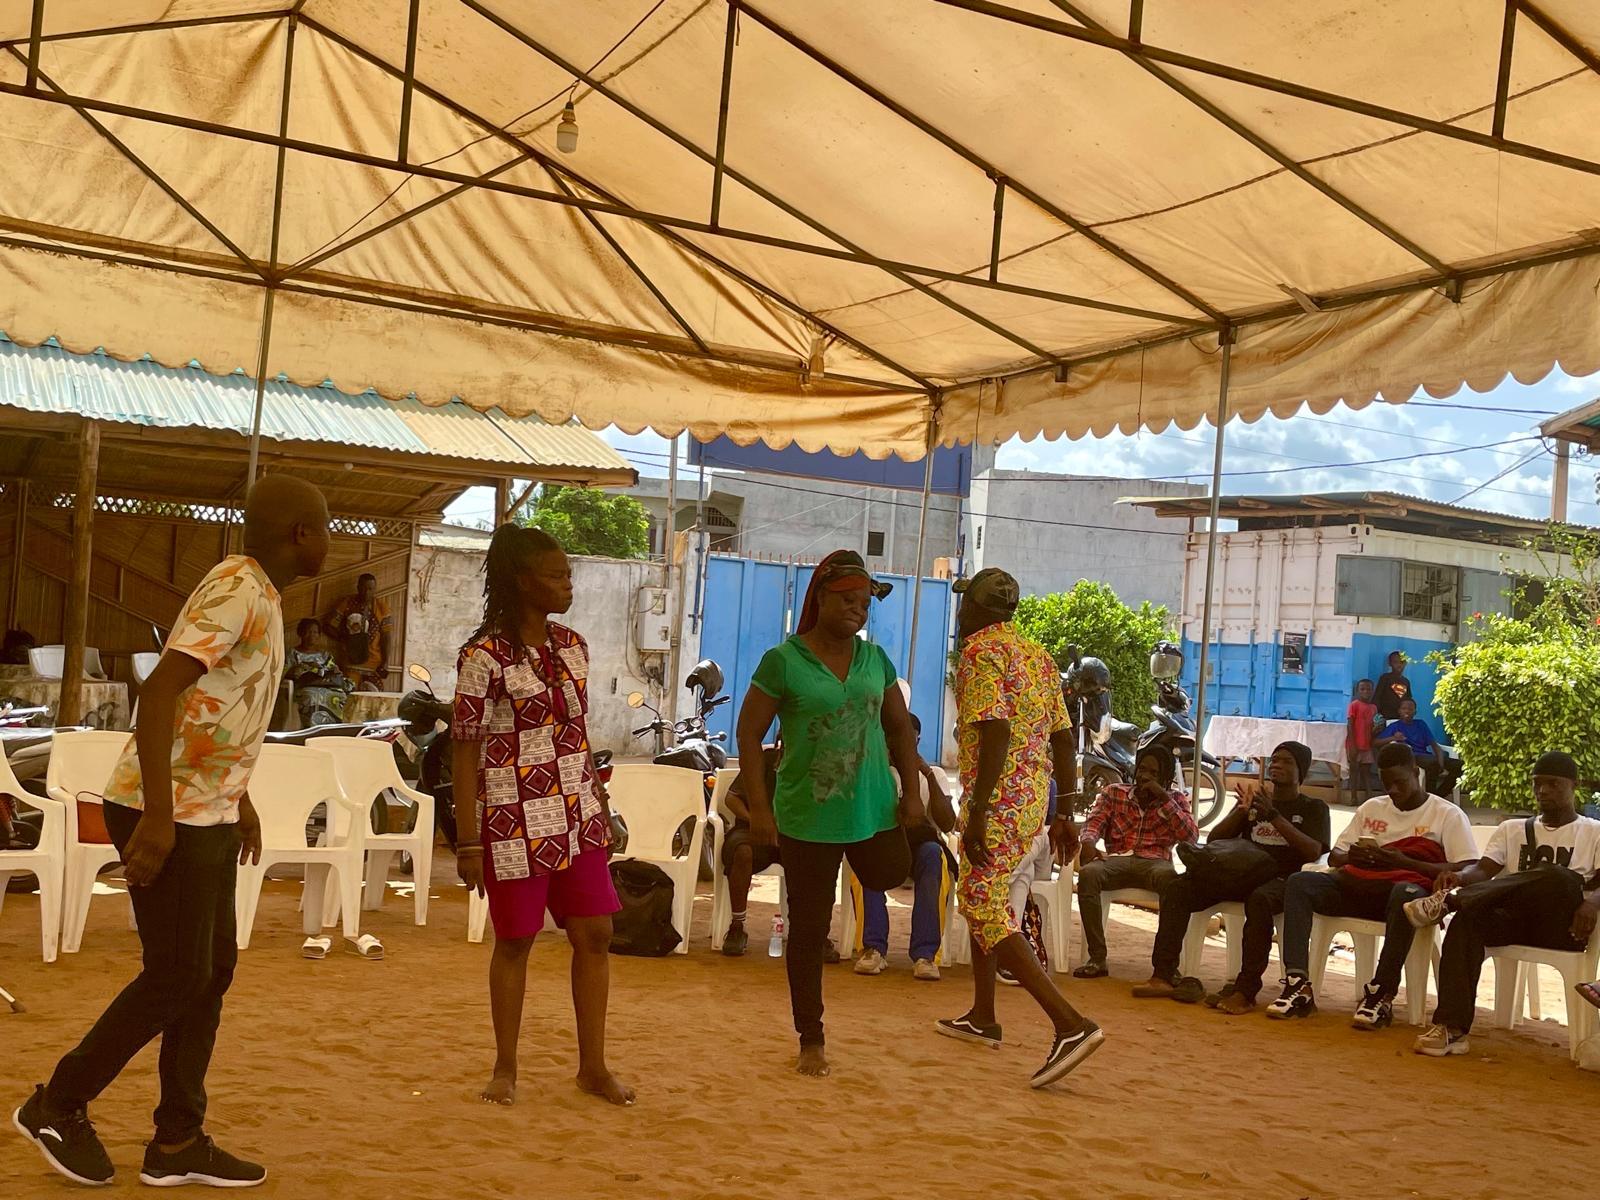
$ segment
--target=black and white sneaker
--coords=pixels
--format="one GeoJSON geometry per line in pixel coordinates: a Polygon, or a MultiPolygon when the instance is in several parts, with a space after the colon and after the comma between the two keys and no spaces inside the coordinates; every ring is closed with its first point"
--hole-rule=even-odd
{"type": "Polygon", "coordinates": [[[90,1186],[105,1186],[114,1180],[114,1167],[91,1122],[83,1111],[51,1119],[45,1113],[43,1086],[36,1086],[35,1093],[13,1113],[13,1125],[40,1149],[45,1158],[58,1173],[77,1183],[90,1186]]]}
{"type": "Polygon", "coordinates": [[[1316,1010],[1314,994],[1308,979],[1300,976],[1292,976],[1283,980],[1281,995],[1267,1007],[1266,1014],[1269,1018],[1281,1020],[1311,1016],[1316,1010]]]}
{"type": "Polygon", "coordinates": [[[1362,1030],[1376,1030],[1390,1026],[1393,1020],[1392,999],[1384,995],[1374,984],[1368,984],[1363,990],[1363,996],[1356,1009],[1352,1021],[1352,1027],[1362,1030]]]}
{"type": "Polygon", "coordinates": [[[1072,1035],[1057,1034],[1045,1062],[1030,1080],[1030,1087],[1037,1089],[1044,1088],[1061,1080],[1104,1044],[1104,1034],[1100,1027],[1092,1021],[1085,1021],[1082,1027],[1072,1035]]]}
{"type": "Polygon", "coordinates": [[[158,1187],[174,1187],[193,1183],[222,1188],[245,1188],[258,1186],[264,1182],[267,1174],[264,1167],[241,1160],[218,1147],[208,1135],[201,1133],[195,1141],[181,1150],[169,1153],[161,1150],[153,1141],[147,1148],[139,1180],[146,1185],[158,1187]]]}
{"type": "Polygon", "coordinates": [[[973,1022],[969,1014],[955,1019],[941,1019],[936,1022],[936,1030],[942,1035],[987,1046],[993,1049],[999,1049],[1002,1043],[1002,1027],[998,1023],[983,1025],[973,1022]]]}

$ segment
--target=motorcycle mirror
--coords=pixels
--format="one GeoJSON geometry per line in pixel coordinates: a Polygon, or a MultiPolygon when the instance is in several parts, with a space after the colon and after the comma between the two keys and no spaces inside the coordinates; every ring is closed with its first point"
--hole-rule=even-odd
{"type": "Polygon", "coordinates": [[[413,679],[425,684],[431,684],[431,672],[424,666],[420,664],[414,663],[408,667],[408,675],[413,679]]]}
{"type": "Polygon", "coordinates": [[[635,691],[628,694],[625,701],[630,709],[638,709],[644,706],[645,700],[645,695],[641,692],[635,691]]]}

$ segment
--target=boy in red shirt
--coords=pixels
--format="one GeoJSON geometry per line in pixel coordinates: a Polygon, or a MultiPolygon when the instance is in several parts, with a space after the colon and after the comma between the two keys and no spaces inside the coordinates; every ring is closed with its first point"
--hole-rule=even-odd
{"type": "Polygon", "coordinates": [[[1378,710],[1373,700],[1374,685],[1371,679],[1362,679],[1357,683],[1355,696],[1347,708],[1347,722],[1348,728],[1346,746],[1349,785],[1357,805],[1374,793],[1370,770],[1373,764],[1373,733],[1378,710]]]}

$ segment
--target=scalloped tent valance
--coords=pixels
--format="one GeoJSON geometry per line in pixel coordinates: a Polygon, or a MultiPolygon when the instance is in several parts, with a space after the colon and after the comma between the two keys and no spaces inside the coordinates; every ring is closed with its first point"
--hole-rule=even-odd
{"type": "Polygon", "coordinates": [[[54,336],[68,349],[267,375],[566,421],[919,458],[932,431],[941,442],[1197,425],[1216,407],[1219,331],[1233,337],[1231,411],[1248,417],[1379,401],[1600,366],[1600,11],[1587,0],[1352,0],[1339,6],[1118,0],[588,0],[580,6],[465,0],[0,0],[0,329],[26,345],[54,336]],[[574,152],[557,148],[563,106],[572,101],[579,131],[574,152]]]}

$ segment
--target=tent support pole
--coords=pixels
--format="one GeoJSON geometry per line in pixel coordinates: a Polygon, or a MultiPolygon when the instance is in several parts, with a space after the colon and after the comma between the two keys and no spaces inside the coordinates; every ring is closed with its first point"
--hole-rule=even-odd
{"type": "Polygon", "coordinates": [[[676,723],[678,706],[678,677],[681,649],[681,615],[676,585],[677,571],[675,562],[678,459],[679,436],[675,435],[670,439],[666,515],[663,527],[663,548],[665,559],[665,577],[669,623],[669,646],[666,688],[667,721],[676,723]]]}
{"type": "Polygon", "coordinates": [[[923,587],[924,561],[929,508],[932,484],[937,423],[937,405],[929,416],[926,446],[924,476],[921,498],[916,556],[913,566],[914,578],[912,611],[906,677],[908,687],[914,684],[920,616],[920,601],[923,587]]]}
{"type": "Polygon", "coordinates": [[[993,224],[991,250],[988,276],[991,282],[997,282],[1001,251],[1004,203],[1006,188],[1005,177],[996,175],[994,182],[996,186],[993,204],[993,224]]]}
{"type": "Polygon", "coordinates": [[[1228,415],[1233,332],[1230,327],[1221,333],[1221,377],[1215,428],[1214,458],[1212,475],[1202,613],[1201,636],[1196,692],[1195,719],[1196,739],[1191,803],[1198,798],[1202,776],[1204,725],[1206,715],[1207,677],[1213,610],[1212,589],[1216,565],[1219,516],[1225,441],[1225,427],[1228,415]]]}
{"type": "Polygon", "coordinates": [[[725,155],[734,55],[737,36],[738,8],[730,3],[728,8],[720,90],[718,122],[709,224],[713,227],[719,226],[722,189],[725,166],[725,155]]]}
{"type": "MultiPolygon", "coordinates": [[[[259,343],[254,403],[249,443],[246,494],[255,483],[259,463],[261,427],[263,418],[266,380],[275,305],[276,283],[279,279],[278,256],[281,228],[287,146],[280,140],[277,156],[271,217],[268,270],[259,343]]],[[[295,43],[298,19],[291,15],[286,24],[284,61],[280,101],[279,139],[287,139],[292,90],[295,43]]]]}
{"type": "Polygon", "coordinates": [[[409,153],[409,143],[413,98],[415,87],[415,73],[420,6],[420,0],[410,0],[405,55],[405,61],[397,145],[397,158],[402,162],[408,161],[409,153]]]}
{"type": "Polygon", "coordinates": [[[30,486],[30,481],[25,477],[14,481],[13,494],[15,502],[14,527],[12,548],[13,554],[7,598],[5,628],[9,630],[19,626],[20,596],[26,547],[27,520],[30,486]]]}
{"type": "Polygon", "coordinates": [[[33,0],[26,63],[26,87],[31,90],[38,87],[40,51],[44,16],[45,0],[33,0]]]}
{"type": "Polygon", "coordinates": [[[1498,139],[1504,136],[1513,61],[1516,24],[1520,5],[1519,0],[1505,0],[1504,17],[1497,75],[1497,81],[1492,122],[1492,135],[1498,139]]]}
{"type": "Polygon", "coordinates": [[[80,725],[84,714],[83,694],[95,507],[101,426],[95,421],[85,420],[82,425],[78,449],[78,467],[72,524],[71,563],[63,636],[64,660],[56,718],[57,726],[80,725]]]}

